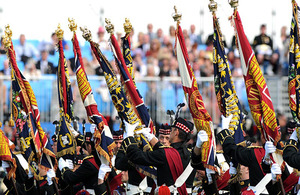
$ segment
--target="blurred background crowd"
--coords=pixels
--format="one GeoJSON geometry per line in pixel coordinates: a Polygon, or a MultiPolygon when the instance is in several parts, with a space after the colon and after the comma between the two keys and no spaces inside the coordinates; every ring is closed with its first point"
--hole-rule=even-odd
{"type": "MultiPolygon", "coordinates": [[[[164,32],[161,28],[155,28],[150,22],[146,27],[144,32],[138,32],[132,31],[131,48],[131,53],[133,61],[135,78],[137,82],[137,86],[141,93],[152,117],[156,124],[168,122],[167,110],[175,110],[178,103],[185,102],[184,96],[179,75],[178,63],[174,51],[176,27],[171,25],[168,32],[164,32]]],[[[58,54],[56,45],[58,41],[55,33],[49,35],[49,41],[27,40],[26,35],[21,34],[18,40],[13,40],[18,65],[24,76],[29,80],[35,93],[41,113],[42,124],[49,134],[53,134],[54,126],[51,121],[58,119],[58,106],[57,89],[55,76],[58,64],[58,54]]],[[[284,91],[279,90],[283,84],[277,82],[280,81],[285,82],[284,78],[288,75],[289,29],[283,25],[280,34],[281,40],[275,44],[271,36],[267,35],[267,26],[263,24],[260,27],[260,33],[253,40],[249,40],[254,50],[260,66],[266,78],[277,114],[283,129],[290,117],[288,104],[286,105],[282,101],[287,94],[287,87],[284,91]]],[[[213,78],[214,73],[213,64],[213,33],[207,37],[201,37],[194,25],[190,25],[190,29],[182,29],[191,65],[198,83],[199,90],[204,100],[206,108],[217,126],[220,122],[220,115],[215,97],[213,78]]],[[[90,49],[88,41],[81,45],[84,66],[96,98],[99,111],[112,120],[112,129],[117,130],[119,122],[115,119],[116,113],[111,102],[107,87],[103,77],[103,72],[97,60],[90,49]]],[[[5,49],[1,40],[0,55],[0,78],[1,96],[0,117],[4,124],[4,130],[10,139],[14,140],[13,135],[15,130],[7,126],[11,111],[10,98],[10,76],[11,72],[5,49]]],[[[230,37],[222,37],[232,75],[235,81],[236,89],[244,110],[251,119],[248,105],[242,72],[241,63],[234,35],[230,37]]],[[[114,67],[114,59],[109,44],[107,33],[104,27],[100,26],[97,32],[98,37],[94,41],[99,43],[101,50],[114,67]]],[[[75,82],[73,82],[74,108],[75,115],[82,119],[87,117],[75,82]]],[[[63,40],[65,56],[68,61],[69,71],[72,79],[74,64],[73,46],[71,40],[63,40]]],[[[183,110],[183,115],[187,118],[191,118],[187,106],[183,110]]],[[[116,32],[117,39],[121,45],[122,32],[116,32]]]]}

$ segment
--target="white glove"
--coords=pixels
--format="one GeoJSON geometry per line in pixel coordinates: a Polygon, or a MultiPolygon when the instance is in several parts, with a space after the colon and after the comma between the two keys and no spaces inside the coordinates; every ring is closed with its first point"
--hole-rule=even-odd
{"type": "Polygon", "coordinates": [[[96,125],[95,124],[91,124],[90,128],[90,132],[93,134],[94,134],[96,127],[96,125]]]}
{"type": "Polygon", "coordinates": [[[32,174],[31,169],[32,168],[28,167],[28,178],[32,178],[33,176],[33,172],[32,174]]]}
{"type": "Polygon", "coordinates": [[[103,163],[102,163],[99,169],[98,175],[98,179],[104,180],[105,175],[107,174],[105,173],[111,172],[111,168],[107,165],[103,163]]]}
{"type": "Polygon", "coordinates": [[[10,168],[10,164],[8,162],[4,161],[2,161],[2,166],[5,170],[5,172],[7,168],[10,168]]]}
{"type": "Polygon", "coordinates": [[[208,179],[208,184],[212,184],[213,183],[212,176],[210,175],[215,174],[215,171],[210,169],[206,168],[206,175],[208,179]]]}
{"type": "Polygon", "coordinates": [[[151,128],[146,128],[148,127],[141,129],[143,130],[136,131],[136,134],[143,134],[146,139],[150,142],[155,136],[154,134],[150,133],[151,132],[151,128]]]}
{"type": "Polygon", "coordinates": [[[270,157],[270,154],[275,152],[276,151],[276,147],[274,146],[273,142],[269,141],[266,141],[264,148],[265,148],[265,154],[264,159],[266,163],[267,161],[270,157]]]}
{"type": "Polygon", "coordinates": [[[123,136],[125,140],[125,138],[126,138],[134,135],[134,131],[139,124],[140,123],[131,124],[127,122],[124,120],[123,121],[123,122],[125,126],[125,131],[123,136]]]}
{"type": "Polygon", "coordinates": [[[53,169],[49,169],[47,172],[47,179],[48,185],[52,185],[53,183],[52,178],[56,176],[54,170],[53,169]]]}
{"type": "Polygon", "coordinates": [[[232,175],[236,175],[237,173],[237,171],[235,167],[234,167],[232,162],[230,162],[229,174],[232,176],[232,175]]]}
{"type": "Polygon", "coordinates": [[[74,166],[72,160],[68,159],[64,160],[68,163],[68,168],[72,170],[73,168],[74,170],[74,166]]]}
{"type": "Polygon", "coordinates": [[[273,182],[274,181],[276,181],[276,175],[281,175],[282,173],[280,166],[276,163],[273,163],[271,167],[271,173],[273,182]]]}
{"type": "Polygon", "coordinates": [[[229,129],[229,125],[231,120],[233,116],[232,114],[227,117],[223,116],[222,114],[221,118],[222,116],[222,129],[229,129]]]}
{"type": "Polygon", "coordinates": [[[292,139],[296,141],[297,142],[298,142],[297,131],[298,130],[294,130],[291,136],[290,135],[290,139],[292,139]]]}
{"type": "Polygon", "coordinates": [[[69,127],[74,137],[77,137],[79,134],[71,125],[69,127]]]}
{"type": "Polygon", "coordinates": [[[58,162],[58,166],[60,171],[62,171],[63,168],[68,167],[69,167],[69,164],[61,157],[58,162]]]}
{"type": "Polygon", "coordinates": [[[197,135],[196,147],[198,148],[202,148],[201,147],[205,141],[208,141],[208,135],[204,130],[200,130],[197,135]]]}

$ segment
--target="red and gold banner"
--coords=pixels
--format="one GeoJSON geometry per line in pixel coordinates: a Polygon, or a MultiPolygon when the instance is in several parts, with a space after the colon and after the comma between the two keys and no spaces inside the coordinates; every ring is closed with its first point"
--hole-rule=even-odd
{"type": "Polygon", "coordinates": [[[234,21],[236,33],[237,46],[239,50],[244,78],[245,82],[248,100],[251,112],[254,120],[257,126],[262,133],[263,137],[266,141],[271,140],[274,144],[276,146],[281,137],[279,130],[280,127],[278,126],[272,102],[267,85],[254,53],[244,32],[240,17],[237,9],[232,17],[234,21]]]}

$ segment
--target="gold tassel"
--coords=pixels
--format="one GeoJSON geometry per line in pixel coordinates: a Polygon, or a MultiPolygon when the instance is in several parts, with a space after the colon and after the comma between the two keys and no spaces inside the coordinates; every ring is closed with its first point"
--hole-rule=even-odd
{"type": "Polygon", "coordinates": [[[12,115],[12,112],[10,116],[9,125],[10,127],[14,127],[15,125],[12,115]]]}
{"type": "Polygon", "coordinates": [[[0,122],[0,129],[2,126],[2,122],[0,122]]]}

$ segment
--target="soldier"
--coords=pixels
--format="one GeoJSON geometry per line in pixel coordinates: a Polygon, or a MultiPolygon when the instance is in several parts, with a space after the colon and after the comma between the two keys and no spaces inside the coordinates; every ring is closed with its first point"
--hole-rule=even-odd
{"type": "Polygon", "coordinates": [[[83,183],[86,190],[91,194],[95,194],[94,189],[97,183],[98,178],[97,175],[101,163],[98,158],[94,158],[94,156],[97,156],[93,140],[93,136],[91,132],[87,132],[84,138],[84,142],[85,148],[89,155],[83,159],[82,165],[75,171],[74,172],[71,170],[68,162],[62,158],[59,159],[58,166],[61,172],[62,177],[64,181],[70,185],[74,185],[79,183],[81,182],[83,183]]]}
{"type": "MultiPolygon", "coordinates": [[[[282,173],[280,166],[276,163],[272,163],[270,160],[270,154],[276,151],[276,148],[271,141],[267,141],[262,148],[261,139],[257,139],[258,146],[243,147],[242,145],[236,145],[233,137],[228,128],[232,115],[228,117],[223,119],[227,121],[227,127],[223,127],[223,130],[216,135],[222,145],[224,153],[232,158],[242,165],[249,167],[249,171],[250,185],[249,190],[255,189],[255,187],[264,177],[268,172],[272,172],[272,181],[266,183],[266,188],[270,194],[277,194],[281,191],[279,182],[277,182],[273,185],[276,180],[276,175],[281,175],[282,173]]],[[[284,180],[289,174],[286,168],[283,172],[282,179],[284,180]]],[[[260,138],[260,136],[257,137],[260,138]]]]}
{"type": "Polygon", "coordinates": [[[170,140],[169,142],[171,129],[170,124],[169,126],[166,122],[166,124],[161,124],[160,128],[158,132],[158,138],[159,142],[165,146],[170,146],[170,140]]]}
{"type": "Polygon", "coordinates": [[[134,163],[147,166],[155,166],[157,169],[157,182],[158,188],[163,185],[169,186],[171,193],[173,193],[178,190],[180,194],[186,193],[191,193],[192,191],[193,180],[195,176],[195,171],[189,173],[184,175],[186,181],[180,186],[174,186],[176,180],[183,172],[189,164],[191,155],[186,146],[186,142],[189,140],[189,136],[192,130],[194,125],[190,122],[180,117],[176,119],[171,127],[170,139],[171,145],[170,147],[163,146],[157,139],[154,135],[150,133],[150,128],[145,128],[137,133],[142,133],[145,137],[150,143],[153,147],[153,151],[148,151],[144,152],[143,150],[139,149],[135,140],[133,137],[133,132],[137,124],[131,125],[124,121],[125,127],[124,140],[121,146],[126,153],[127,158],[134,163]]]}

